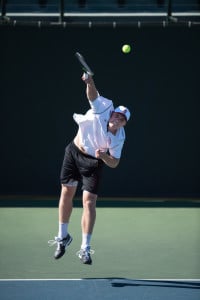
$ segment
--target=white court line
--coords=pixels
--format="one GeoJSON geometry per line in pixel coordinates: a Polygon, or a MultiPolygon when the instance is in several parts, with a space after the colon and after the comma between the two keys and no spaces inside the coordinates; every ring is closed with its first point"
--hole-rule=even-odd
{"type": "Polygon", "coordinates": [[[89,278],[81,278],[79,279],[0,279],[0,283],[2,281],[80,281],[84,280],[99,281],[115,281],[113,280],[120,282],[118,281],[124,282],[131,281],[129,282],[136,281],[174,281],[174,282],[178,281],[183,282],[181,281],[186,281],[191,282],[189,281],[196,282],[200,282],[200,279],[137,279],[115,278],[106,279],[102,278],[93,278],[95,279],[89,278]]]}

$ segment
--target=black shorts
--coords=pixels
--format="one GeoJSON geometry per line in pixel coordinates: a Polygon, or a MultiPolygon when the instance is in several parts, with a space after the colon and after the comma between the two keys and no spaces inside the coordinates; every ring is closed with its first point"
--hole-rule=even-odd
{"type": "Polygon", "coordinates": [[[66,148],[63,163],[62,165],[60,179],[62,184],[66,185],[77,181],[82,183],[82,190],[84,190],[92,193],[97,194],[102,170],[104,164],[102,160],[95,158],[80,151],[78,147],[72,141],[66,148]]]}

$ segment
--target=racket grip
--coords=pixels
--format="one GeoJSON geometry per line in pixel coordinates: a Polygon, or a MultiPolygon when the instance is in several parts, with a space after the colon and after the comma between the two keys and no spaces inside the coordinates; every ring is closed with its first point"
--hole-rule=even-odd
{"type": "Polygon", "coordinates": [[[89,75],[86,73],[83,74],[83,78],[84,80],[88,79],[89,75]]]}

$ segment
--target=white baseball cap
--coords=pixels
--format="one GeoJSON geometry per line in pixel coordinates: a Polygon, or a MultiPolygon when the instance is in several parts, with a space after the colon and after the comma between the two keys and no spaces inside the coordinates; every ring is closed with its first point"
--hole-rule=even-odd
{"type": "Polygon", "coordinates": [[[118,106],[114,111],[118,113],[120,113],[124,115],[127,121],[130,119],[130,114],[131,116],[129,109],[126,107],[122,106],[118,106]]]}

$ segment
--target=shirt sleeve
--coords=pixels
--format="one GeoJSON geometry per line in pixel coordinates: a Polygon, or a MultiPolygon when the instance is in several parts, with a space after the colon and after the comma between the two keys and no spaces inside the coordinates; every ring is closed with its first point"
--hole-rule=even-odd
{"type": "Polygon", "coordinates": [[[100,114],[104,112],[108,109],[111,108],[113,111],[114,109],[112,100],[110,100],[99,95],[94,101],[89,101],[91,108],[93,113],[98,114],[100,114]]]}
{"type": "Polygon", "coordinates": [[[109,152],[111,156],[115,157],[116,159],[120,159],[122,150],[124,143],[124,141],[121,141],[119,144],[112,148],[109,148],[109,152]]]}

